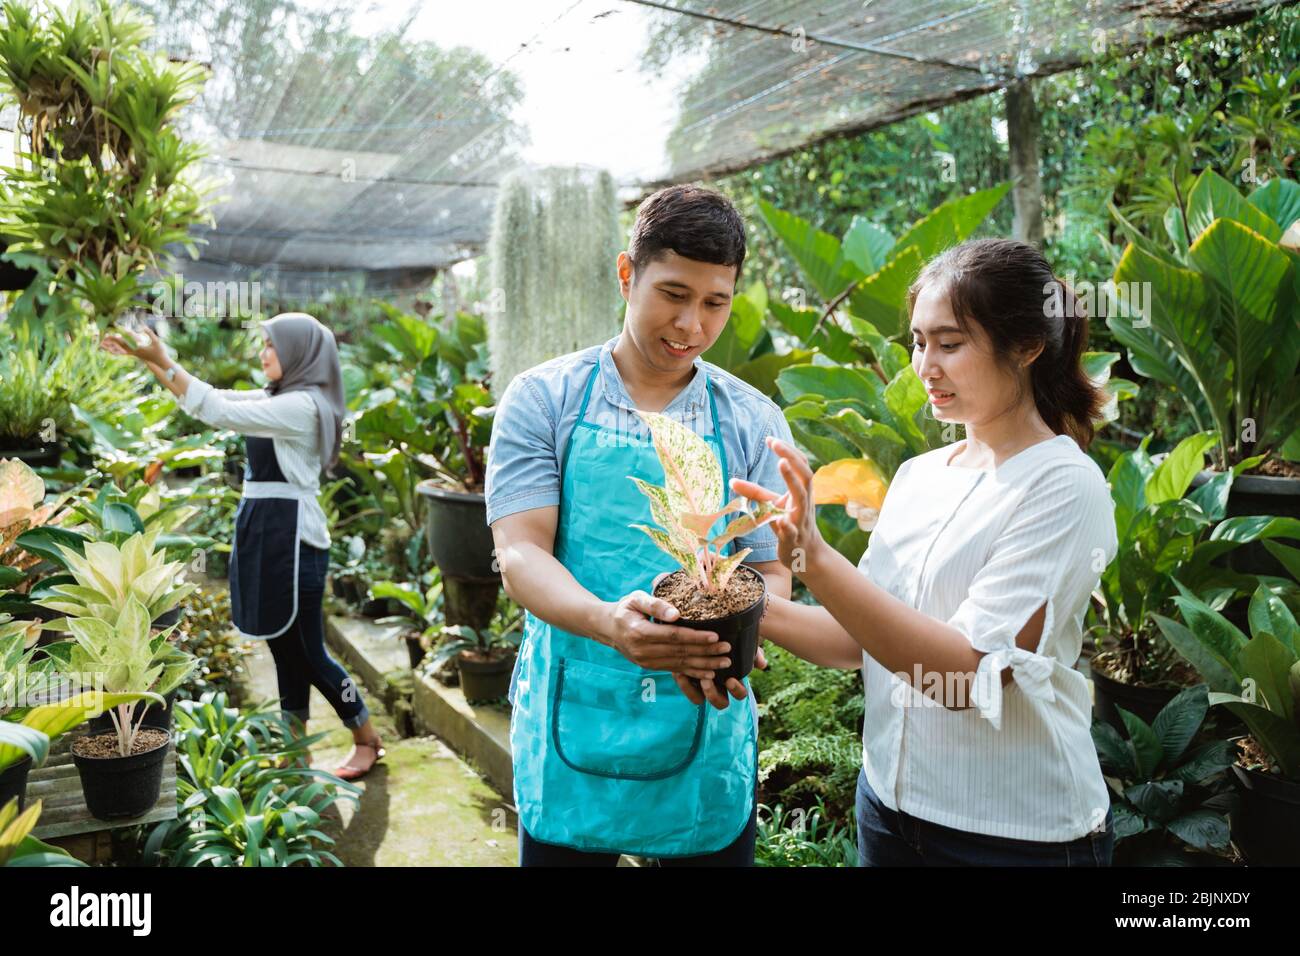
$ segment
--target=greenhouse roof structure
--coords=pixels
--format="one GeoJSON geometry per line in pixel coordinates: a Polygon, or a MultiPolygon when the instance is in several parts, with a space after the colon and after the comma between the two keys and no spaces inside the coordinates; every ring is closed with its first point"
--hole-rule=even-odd
{"type": "Polygon", "coordinates": [[[239,279],[255,272],[321,280],[357,270],[390,278],[436,270],[481,251],[489,230],[497,184],[511,169],[543,163],[608,167],[629,200],[658,184],[699,179],[748,167],[833,136],[862,132],[935,107],[1140,46],[1237,22],[1290,0],[574,0],[475,0],[474,4],[382,2],[366,7],[320,5],[328,0],[142,0],[159,27],[154,43],[169,54],[208,63],[212,74],[200,104],[188,112],[189,132],[208,144],[207,174],[222,178],[215,226],[202,234],[201,271],[239,279]]]}

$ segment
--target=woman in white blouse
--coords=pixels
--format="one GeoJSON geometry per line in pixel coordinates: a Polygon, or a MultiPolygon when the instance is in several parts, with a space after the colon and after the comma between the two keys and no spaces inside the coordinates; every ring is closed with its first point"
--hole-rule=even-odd
{"type": "Polygon", "coordinates": [[[1109,865],[1114,841],[1109,796],[1090,735],[1091,703],[1084,676],[1076,670],[1087,603],[1117,545],[1110,495],[1102,472],[1085,453],[1104,398],[1081,368],[1088,321],[1036,248],[1009,240],[977,240],[955,247],[928,263],[909,292],[913,368],[926,386],[934,419],[966,425],[966,439],[904,461],[890,487],[858,569],[822,540],[816,524],[810,465],[796,449],[770,438],[789,492],[782,496],[747,482],[733,481],[734,490],[758,500],[777,500],[792,510],[774,523],[782,561],[801,577],[821,607],[771,598],[761,635],[823,667],[862,667],[865,687],[863,766],[857,797],[860,865],[994,864],[1109,865]]]}
{"type": "Polygon", "coordinates": [[[334,773],[347,780],[363,776],[385,752],[353,679],[325,650],[322,605],[330,541],[323,510],[318,501],[320,475],[338,461],[344,403],[334,335],[309,314],[285,312],[263,323],[262,369],[269,383],[265,390],[219,390],[191,376],[174,361],[151,329],[144,344],[129,344],[117,334],[104,336],[104,349],[141,359],[188,413],[210,425],[235,430],[244,435],[247,463],[230,564],[232,620],[243,638],[269,640],[284,711],[307,723],[311,686],[321,691],[355,739],[352,753],[334,773]]]}

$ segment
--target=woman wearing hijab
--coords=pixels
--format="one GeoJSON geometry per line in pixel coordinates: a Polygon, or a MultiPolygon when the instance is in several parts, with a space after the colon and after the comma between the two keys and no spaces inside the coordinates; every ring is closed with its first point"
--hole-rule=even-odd
{"type": "Polygon", "coordinates": [[[319,689],[354,736],[354,749],[335,774],[344,779],[360,778],[385,752],[354,681],[325,650],[322,605],[330,542],[325,517],[318,500],[320,473],[330,471],[338,460],[345,407],[335,340],[328,328],[306,313],[282,313],[263,323],[262,369],[269,383],[264,391],[219,390],[187,373],[168,354],[158,336],[146,327],[147,342],[133,345],[117,335],[105,335],[102,345],[108,351],[141,359],[188,413],[211,426],[240,431],[245,440],[247,462],[229,569],[233,622],[244,639],[267,639],[275,662],[283,710],[307,723],[311,685],[319,689]]]}

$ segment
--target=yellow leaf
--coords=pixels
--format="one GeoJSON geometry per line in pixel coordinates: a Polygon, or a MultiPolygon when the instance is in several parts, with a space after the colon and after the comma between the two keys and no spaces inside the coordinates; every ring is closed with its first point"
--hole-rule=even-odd
{"type": "Polygon", "coordinates": [[[883,503],[887,486],[873,462],[864,458],[836,460],[818,469],[813,478],[814,504],[825,504],[854,505],[856,510],[868,508],[878,512],[883,503]]]}

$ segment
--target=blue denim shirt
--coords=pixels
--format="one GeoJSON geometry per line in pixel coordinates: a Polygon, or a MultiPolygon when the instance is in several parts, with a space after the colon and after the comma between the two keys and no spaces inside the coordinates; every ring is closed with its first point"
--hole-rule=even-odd
{"type": "MultiPolygon", "coordinates": [[[[560,504],[562,459],[581,407],[584,392],[594,365],[600,365],[585,419],[641,442],[650,439],[611,356],[618,336],[605,343],[550,360],[515,376],[497,403],[488,458],[485,492],[488,524],[513,513],[560,504]]],[[[790,429],[778,405],[751,385],[697,356],[695,376],[662,412],[707,438],[713,431],[704,371],[711,380],[730,478],[744,478],[783,494],[786,486],[778,468],[779,457],[766,446],[766,436],[773,435],[793,445],[790,429]]],[[[777,560],[776,535],[768,525],[753,533],[737,539],[739,548],[753,548],[745,563],[777,560]]],[[[630,482],[622,493],[640,496],[638,489],[630,482]]],[[[724,500],[734,496],[728,483],[724,488],[724,500]]]]}

